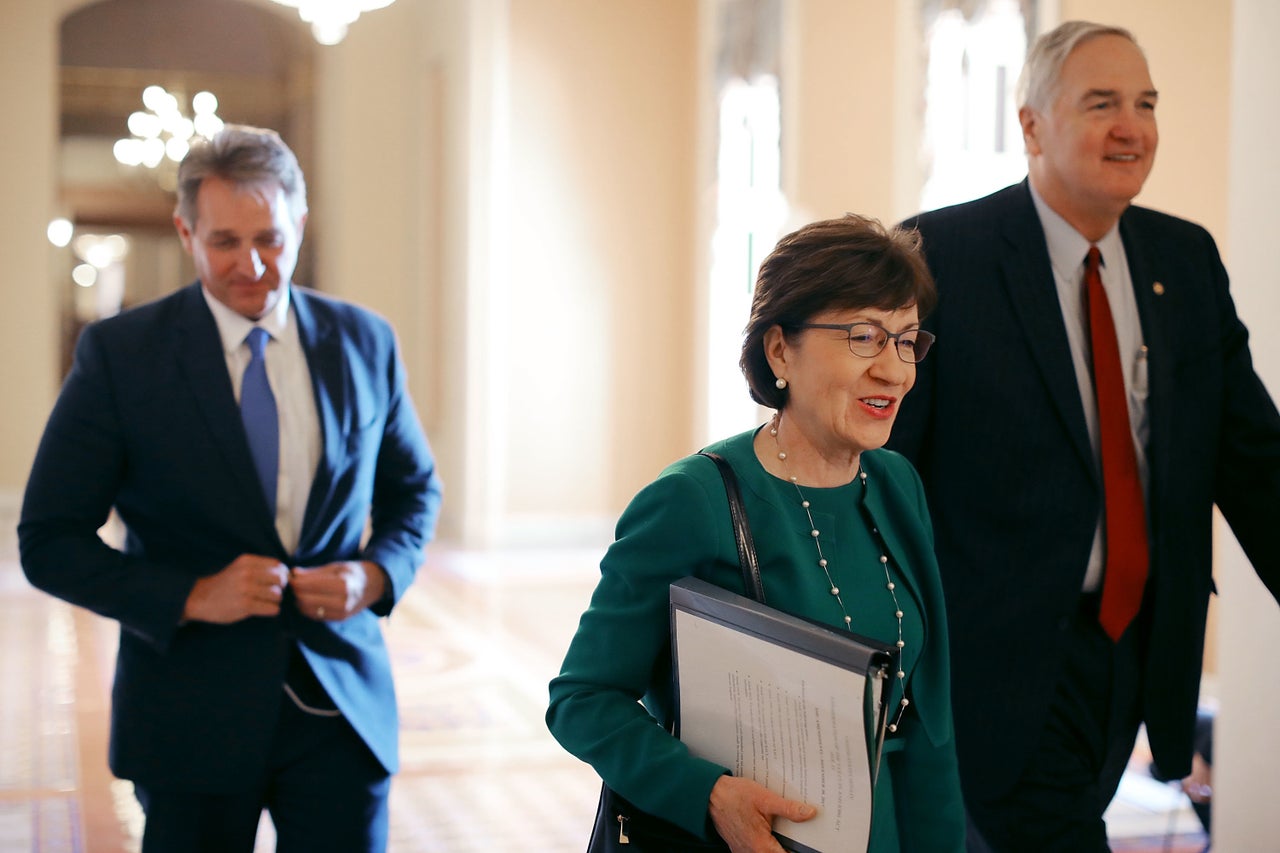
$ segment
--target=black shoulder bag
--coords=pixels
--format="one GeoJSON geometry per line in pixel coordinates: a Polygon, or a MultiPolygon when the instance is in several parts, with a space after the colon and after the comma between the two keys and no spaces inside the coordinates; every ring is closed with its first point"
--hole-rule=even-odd
{"type": "MultiPolygon", "coordinates": [[[[597,814],[586,853],[696,853],[700,851],[727,851],[727,846],[721,839],[705,840],[667,821],[639,810],[602,782],[597,814]]],[[[715,462],[724,480],[746,593],[763,604],[765,599],[757,557],[736,476],[730,464],[716,453],[700,453],[715,462]]]]}

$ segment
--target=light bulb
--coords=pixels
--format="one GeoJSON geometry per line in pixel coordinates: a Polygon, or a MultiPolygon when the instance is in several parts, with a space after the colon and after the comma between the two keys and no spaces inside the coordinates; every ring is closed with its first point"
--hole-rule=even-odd
{"type": "Polygon", "coordinates": [[[53,219],[49,224],[47,230],[47,235],[50,242],[55,246],[61,248],[65,247],[69,244],[74,233],[74,227],[72,221],[62,217],[53,219]]]}

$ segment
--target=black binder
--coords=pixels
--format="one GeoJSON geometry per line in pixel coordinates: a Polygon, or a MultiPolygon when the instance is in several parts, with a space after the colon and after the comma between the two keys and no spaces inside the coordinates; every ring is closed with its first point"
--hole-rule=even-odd
{"type": "Polygon", "coordinates": [[[822,805],[814,795],[820,793],[829,806],[811,821],[774,829],[783,848],[800,853],[822,853],[804,841],[814,839],[818,820],[828,821],[821,837],[838,837],[841,851],[866,847],[870,816],[869,796],[874,787],[887,727],[890,674],[896,670],[897,648],[857,634],[786,613],[691,576],[670,586],[670,607],[673,666],[676,688],[676,736],[689,745],[692,753],[724,765],[785,795],[822,805]],[[808,673],[828,672],[837,677],[823,677],[814,685],[817,696],[838,681],[852,699],[861,696],[861,715],[846,707],[837,712],[838,697],[830,697],[830,707],[808,707],[807,682],[785,683],[808,673]],[[687,731],[684,702],[695,692],[699,705],[694,719],[705,731],[687,731]],[[854,717],[862,724],[856,739],[847,731],[839,733],[843,746],[836,745],[831,728],[854,717]],[[822,762],[821,785],[799,782],[806,790],[779,790],[813,776],[814,761],[822,762]],[[866,781],[844,777],[864,762],[853,750],[865,748],[866,781]],[[868,802],[863,806],[850,800],[855,790],[868,792],[868,802]],[[704,659],[722,652],[713,662],[704,659]],[[852,811],[845,823],[844,809],[852,811]],[[864,811],[866,824],[858,825],[864,811]]]}

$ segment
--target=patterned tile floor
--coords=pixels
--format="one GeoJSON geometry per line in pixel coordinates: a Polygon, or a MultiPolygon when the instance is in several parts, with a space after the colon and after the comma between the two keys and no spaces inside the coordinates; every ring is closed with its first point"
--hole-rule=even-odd
{"type": "MultiPolygon", "coordinates": [[[[599,786],[593,771],[559,749],[542,724],[547,682],[553,675],[591,589],[599,551],[543,551],[476,555],[435,548],[417,582],[386,626],[401,704],[403,768],[392,786],[391,853],[463,853],[516,850],[544,853],[579,853],[584,848],[599,786]]],[[[0,534],[0,766],[0,850],[4,853],[123,853],[137,851],[142,818],[128,783],[113,779],[105,767],[106,718],[116,630],[113,624],[36,592],[26,585],[14,558],[11,523],[0,534]]],[[[1172,789],[1133,774],[1109,815],[1117,851],[1162,850],[1197,853],[1205,846],[1193,815],[1172,789]]],[[[257,849],[272,850],[274,832],[264,819],[257,849]]]]}

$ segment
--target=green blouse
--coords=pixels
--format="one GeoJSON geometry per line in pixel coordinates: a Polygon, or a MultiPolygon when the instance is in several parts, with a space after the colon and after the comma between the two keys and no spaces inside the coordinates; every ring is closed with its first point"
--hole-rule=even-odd
{"type": "MultiPolygon", "coordinates": [[[[604,780],[638,807],[700,834],[709,831],[707,808],[711,787],[729,769],[695,757],[668,732],[673,710],[669,631],[669,584],[683,577],[694,576],[744,594],[724,483],[711,460],[695,455],[675,462],[634,498],[617,523],[616,539],[601,562],[601,578],[566,655],[560,675],[550,683],[549,729],[567,750],[592,765],[604,780]]],[[[964,822],[952,731],[945,615],[927,508],[919,478],[908,462],[892,451],[875,450],[860,456],[866,479],[833,489],[804,488],[826,558],[855,632],[893,644],[898,638],[898,622],[880,558],[884,553],[903,614],[903,668],[910,706],[886,748],[874,805],[872,851],[963,851],[964,822]]],[[[760,564],[768,605],[843,628],[844,615],[821,570],[808,519],[794,485],[769,474],[755,457],[753,430],[707,447],[727,459],[737,473],[760,564]]],[[[896,678],[891,713],[896,713],[899,695],[896,678]]]]}

